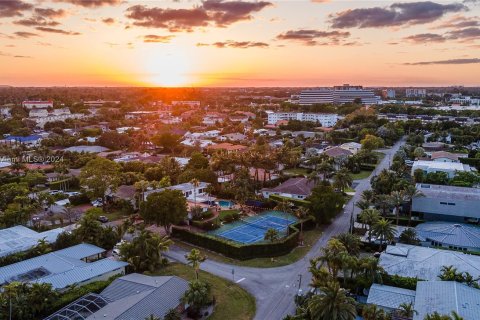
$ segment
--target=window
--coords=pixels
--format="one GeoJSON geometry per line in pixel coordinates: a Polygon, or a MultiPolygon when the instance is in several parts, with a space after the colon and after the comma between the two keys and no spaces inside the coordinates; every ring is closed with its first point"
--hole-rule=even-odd
{"type": "Polygon", "coordinates": [[[455,206],[455,203],[448,203],[449,206],[455,206]]]}
{"type": "Polygon", "coordinates": [[[445,205],[449,204],[446,202],[440,202],[440,204],[445,205]]]}

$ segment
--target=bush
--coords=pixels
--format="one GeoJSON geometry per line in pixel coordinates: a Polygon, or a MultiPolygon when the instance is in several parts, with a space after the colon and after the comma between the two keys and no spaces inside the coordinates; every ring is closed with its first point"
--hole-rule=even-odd
{"type": "MultiPolygon", "coordinates": [[[[300,223],[298,221],[297,223],[289,227],[289,236],[274,243],[258,243],[243,245],[232,241],[224,240],[208,234],[196,233],[183,229],[174,226],[172,229],[172,237],[178,238],[182,240],[190,243],[222,254],[228,257],[240,260],[244,260],[263,257],[273,257],[287,254],[298,245],[299,227],[300,223]]],[[[303,223],[304,231],[315,226],[313,219],[308,219],[303,223]]]]}
{"type": "Polygon", "coordinates": [[[420,280],[417,278],[404,277],[396,275],[391,275],[386,274],[382,275],[383,284],[386,285],[402,288],[411,290],[415,290],[416,288],[417,282],[420,280]]]}
{"type": "Polygon", "coordinates": [[[218,229],[220,226],[219,222],[216,219],[212,221],[192,221],[191,224],[196,227],[207,231],[218,229]]]}

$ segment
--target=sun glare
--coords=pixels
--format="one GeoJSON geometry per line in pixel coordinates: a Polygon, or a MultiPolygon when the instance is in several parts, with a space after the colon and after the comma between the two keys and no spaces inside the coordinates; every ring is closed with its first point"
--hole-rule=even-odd
{"type": "Polygon", "coordinates": [[[147,68],[148,77],[147,82],[158,86],[166,86],[170,87],[177,86],[184,86],[190,84],[191,80],[188,75],[189,67],[189,60],[186,55],[178,53],[167,53],[169,54],[155,56],[148,59],[147,68]]]}

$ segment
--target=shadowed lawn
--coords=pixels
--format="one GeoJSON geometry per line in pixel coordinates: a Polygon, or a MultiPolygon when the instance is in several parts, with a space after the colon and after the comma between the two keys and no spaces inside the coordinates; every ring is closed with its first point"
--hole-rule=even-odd
{"type": "MultiPolygon", "coordinates": [[[[207,319],[214,320],[246,320],[253,319],[256,311],[255,298],[238,285],[224,279],[200,270],[199,279],[209,283],[212,287],[212,292],[216,300],[216,305],[213,314],[207,319]]],[[[193,280],[195,277],[193,268],[184,264],[176,263],[169,263],[167,266],[162,268],[153,274],[162,276],[173,275],[180,277],[188,281],[193,280]]]]}

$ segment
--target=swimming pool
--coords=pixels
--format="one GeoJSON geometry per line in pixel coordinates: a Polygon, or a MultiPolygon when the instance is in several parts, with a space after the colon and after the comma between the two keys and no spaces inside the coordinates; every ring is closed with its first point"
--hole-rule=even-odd
{"type": "Polygon", "coordinates": [[[260,215],[246,218],[240,221],[225,225],[209,233],[218,237],[244,244],[254,243],[264,241],[264,236],[268,229],[276,229],[282,236],[286,233],[288,226],[296,222],[298,220],[291,215],[278,211],[267,211],[260,215]]]}
{"type": "Polygon", "coordinates": [[[234,202],[233,201],[225,200],[219,200],[218,203],[219,206],[223,208],[231,208],[234,204],[234,202]]]}

